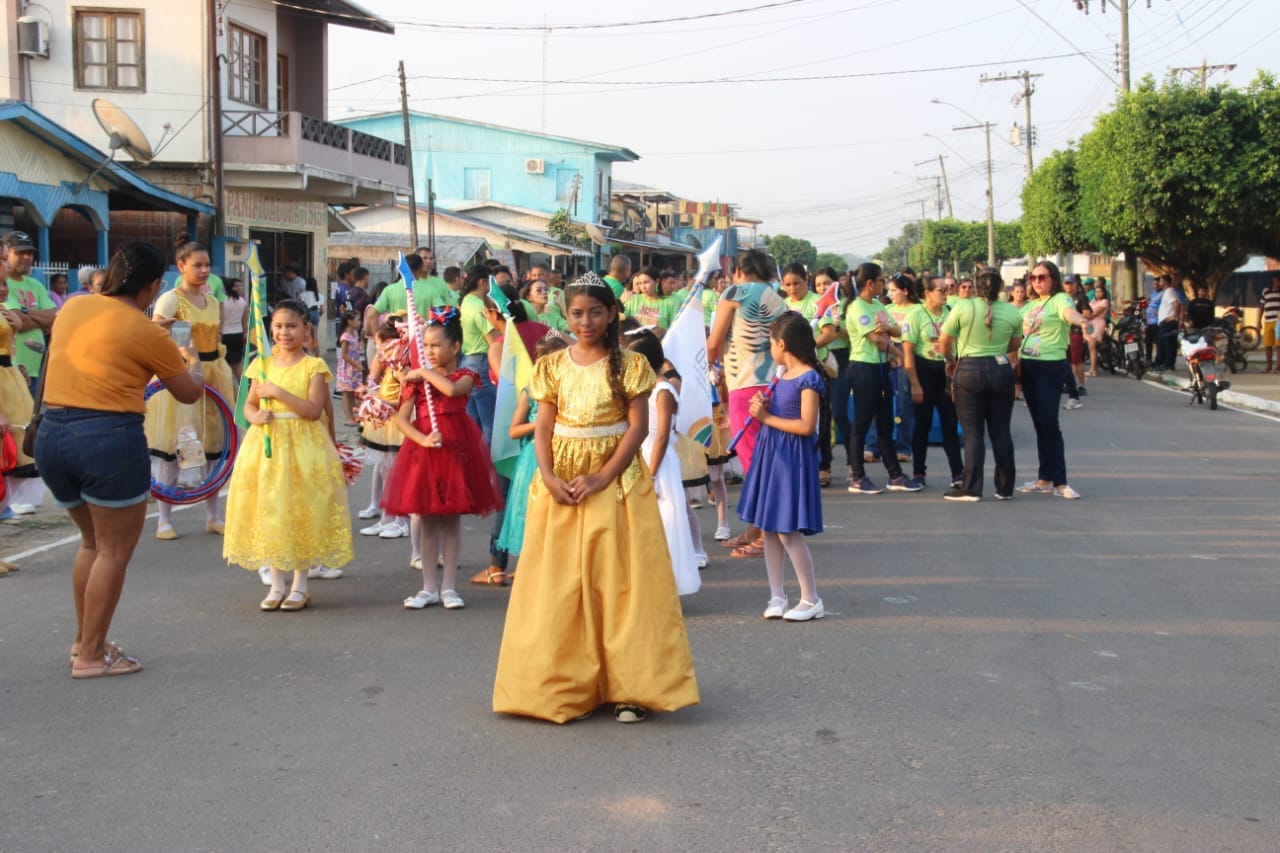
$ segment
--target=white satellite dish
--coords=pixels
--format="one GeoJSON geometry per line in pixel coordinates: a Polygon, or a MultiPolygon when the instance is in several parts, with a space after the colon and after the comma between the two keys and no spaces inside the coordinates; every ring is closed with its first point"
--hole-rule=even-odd
{"type": "Polygon", "coordinates": [[[598,225],[587,223],[583,227],[593,244],[600,246],[604,246],[608,241],[607,233],[605,229],[598,225]]]}
{"type": "Polygon", "coordinates": [[[100,125],[109,136],[109,146],[113,155],[119,148],[127,151],[135,161],[142,163],[150,162],[154,156],[152,148],[145,135],[136,123],[120,108],[103,98],[95,98],[92,103],[92,109],[100,125]]]}

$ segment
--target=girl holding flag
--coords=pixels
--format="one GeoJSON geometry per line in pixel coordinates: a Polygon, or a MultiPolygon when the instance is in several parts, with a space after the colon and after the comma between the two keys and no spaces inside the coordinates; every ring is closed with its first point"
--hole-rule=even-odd
{"type": "Polygon", "coordinates": [[[265,611],[297,611],[307,607],[311,599],[307,586],[308,570],[319,564],[337,569],[353,559],[345,480],[338,454],[324,420],[329,397],[330,371],[323,359],[305,355],[302,348],[310,330],[309,309],[295,299],[278,303],[270,321],[274,350],[255,359],[243,373],[250,381],[243,412],[250,424],[230,482],[223,556],[229,562],[254,571],[264,564],[270,568],[271,590],[258,606],[265,611]],[[285,595],[285,574],[293,573],[292,589],[285,595]],[[287,502],[288,512],[280,511],[287,502]]]}

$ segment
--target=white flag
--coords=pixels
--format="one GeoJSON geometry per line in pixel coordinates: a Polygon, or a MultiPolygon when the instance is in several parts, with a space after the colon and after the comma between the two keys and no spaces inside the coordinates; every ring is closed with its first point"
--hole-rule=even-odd
{"type": "Polygon", "coordinates": [[[695,284],[662,341],[665,356],[674,365],[682,380],[679,406],[676,419],[676,429],[706,447],[710,447],[713,430],[711,386],[708,377],[708,363],[702,301],[702,285],[695,284]]]}

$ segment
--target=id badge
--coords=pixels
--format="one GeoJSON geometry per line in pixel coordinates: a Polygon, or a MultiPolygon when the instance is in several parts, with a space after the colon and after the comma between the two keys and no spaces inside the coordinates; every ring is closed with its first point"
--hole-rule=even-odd
{"type": "Polygon", "coordinates": [[[1039,357],[1041,350],[1041,336],[1035,335],[1026,340],[1022,351],[1024,355],[1034,358],[1039,357]]]}
{"type": "Polygon", "coordinates": [[[996,364],[1002,366],[1007,366],[1009,362],[1007,355],[1001,354],[995,357],[996,364]]]}

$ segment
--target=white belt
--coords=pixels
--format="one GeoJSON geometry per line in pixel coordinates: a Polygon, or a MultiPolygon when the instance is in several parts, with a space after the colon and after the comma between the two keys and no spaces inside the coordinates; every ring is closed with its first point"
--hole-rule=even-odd
{"type": "Polygon", "coordinates": [[[576,427],[556,422],[553,431],[555,435],[567,438],[595,438],[617,436],[625,434],[629,426],[628,422],[622,421],[610,425],[593,427],[576,427]]]}
{"type": "Polygon", "coordinates": [[[297,413],[290,411],[284,411],[280,412],[270,411],[274,419],[297,419],[301,417],[297,413]]]}

